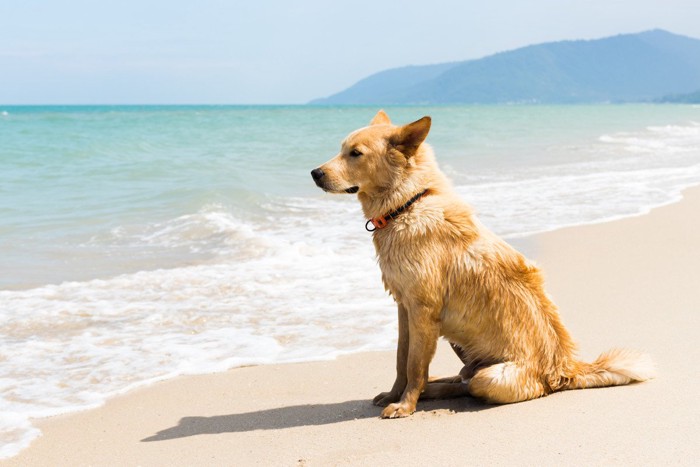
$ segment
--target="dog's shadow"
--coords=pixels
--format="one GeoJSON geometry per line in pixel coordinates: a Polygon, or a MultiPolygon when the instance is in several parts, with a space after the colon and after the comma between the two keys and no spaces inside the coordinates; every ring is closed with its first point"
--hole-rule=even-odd
{"type": "MultiPolygon", "coordinates": [[[[160,431],[154,435],[140,441],[145,442],[161,441],[206,434],[213,434],[247,432],[257,430],[269,430],[308,426],[325,425],[366,418],[378,418],[382,408],[373,405],[367,399],[328,404],[310,404],[276,408],[251,412],[208,417],[192,416],[182,418],[177,425],[160,431]]],[[[442,410],[457,412],[472,412],[494,407],[469,397],[435,401],[421,401],[418,406],[418,410],[414,416],[433,411],[442,410]]]]}

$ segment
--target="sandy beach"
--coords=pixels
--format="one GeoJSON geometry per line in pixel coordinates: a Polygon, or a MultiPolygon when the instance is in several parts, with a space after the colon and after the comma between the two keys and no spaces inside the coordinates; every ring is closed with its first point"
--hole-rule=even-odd
{"type": "MultiPolygon", "coordinates": [[[[417,412],[409,419],[379,420],[380,409],[371,405],[371,397],[391,386],[394,375],[394,352],[365,353],[322,362],[237,368],[224,373],[180,378],[153,385],[111,400],[99,409],[37,421],[43,435],[3,466],[161,465],[509,465],[692,465],[700,458],[700,392],[698,388],[700,267],[700,187],[686,191],[682,202],[653,210],[650,214],[602,224],[563,229],[519,242],[544,271],[548,290],[560,308],[563,320],[579,344],[581,358],[590,360],[611,347],[628,347],[649,352],[658,365],[658,377],[650,382],[621,387],[565,392],[525,403],[493,407],[470,398],[419,403],[417,412]]],[[[456,374],[461,364],[443,341],[430,370],[433,375],[456,374]]]]}

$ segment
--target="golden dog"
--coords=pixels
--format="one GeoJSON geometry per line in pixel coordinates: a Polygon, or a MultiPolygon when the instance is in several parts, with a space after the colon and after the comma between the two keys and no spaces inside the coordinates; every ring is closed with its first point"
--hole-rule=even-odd
{"type": "Polygon", "coordinates": [[[576,359],[574,344],[553,303],[545,292],[540,271],[522,255],[482,225],[475,217],[470,207],[456,196],[444,174],[439,170],[431,148],[425,142],[432,121],[428,116],[404,126],[394,126],[384,111],[379,111],[369,125],[352,133],[344,140],[339,154],[311,173],[318,186],[330,193],[357,193],[373,237],[384,284],[398,304],[398,326],[397,375],[392,389],[375,397],[373,403],[384,407],[382,418],[404,417],[414,413],[418,398],[443,398],[470,394],[493,403],[512,403],[540,397],[560,390],[618,385],[649,379],[653,376],[653,366],[648,356],[625,350],[613,350],[605,353],[592,363],[584,363],[576,359]],[[447,339],[464,364],[458,376],[428,381],[428,369],[440,335],[447,339]]]}

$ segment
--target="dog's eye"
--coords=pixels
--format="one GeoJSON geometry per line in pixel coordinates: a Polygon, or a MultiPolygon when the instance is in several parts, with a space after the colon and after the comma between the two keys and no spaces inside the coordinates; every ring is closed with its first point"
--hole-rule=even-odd
{"type": "Polygon", "coordinates": [[[354,157],[358,157],[362,155],[362,154],[363,153],[356,149],[352,149],[350,153],[350,156],[354,157]]]}

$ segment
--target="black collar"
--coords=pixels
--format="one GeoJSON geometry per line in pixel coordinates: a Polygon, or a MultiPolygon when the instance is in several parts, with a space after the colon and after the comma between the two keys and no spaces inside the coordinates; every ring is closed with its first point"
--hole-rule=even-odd
{"type": "Polygon", "coordinates": [[[369,219],[366,224],[365,227],[367,231],[372,232],[378,229],[381,229],[387,226],[390,220],[394,219],[398,216],[405,210],[422,197],[428,193],[428,188],[419,193],[414,196],[403,205],[397,209],[384,216],[369,219]],[[372,229],[368,228],[370,223],[375,227],[372,229]]]}

